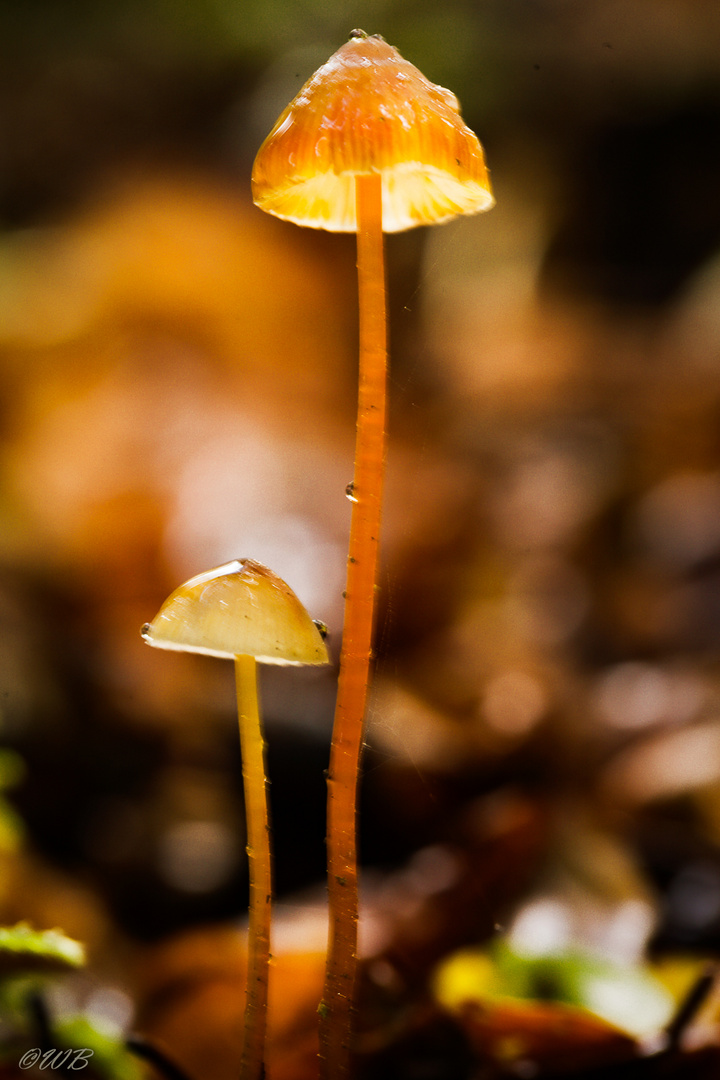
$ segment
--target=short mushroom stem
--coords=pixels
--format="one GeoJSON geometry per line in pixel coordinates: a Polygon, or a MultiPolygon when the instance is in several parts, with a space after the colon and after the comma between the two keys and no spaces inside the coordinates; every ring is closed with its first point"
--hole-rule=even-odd
{"type": "Polygon", "coordinates": [[[272,872],[264,744],[258,705],[256,662],[253,656],[236,656],[235,663],[238,712],[243,771],[250,891],[247,978],[243,1044],[240,1075],[242,1080],[259,1080],[263,1074],[263,1065],[267,1010],[272,890],[272,872]]]}
{"type": "Polygon", "coordinates": [[[328,663],[328,654],[319,625],[314,622],[289,586],[268,568],[247,557],[196,575],[177,588],[161,607],[152,623],[144,624],[140,634],[149,646],[232,659],[235,665],[240,739],[242,752],[250,884],[247,990],[240,1080],[259,1080],[262,1076],[267,1013],[272,885],[272,871],[264,745],[258,706],[256,662],[296,665],[318,665],[328,663]]]}
{"type": "Polygon", "coordinates": [[[328,779],[328,821],[327,832],[329,916],[329,941],[323,1001],[320,1010],[321,1074],[326,1080],[341,1080],[350,1074],[352,1019],[357,961],[358,910],[356,818],[357,790],[372,642],[374,599],[377,571],[385,455],[387,357],[386,299],[382,223],[382,183],[380,173],[356,176],[357,236],[360,328],[360,379],[352,514],[349,547],[345,611],[338,691],[328,779]]]}

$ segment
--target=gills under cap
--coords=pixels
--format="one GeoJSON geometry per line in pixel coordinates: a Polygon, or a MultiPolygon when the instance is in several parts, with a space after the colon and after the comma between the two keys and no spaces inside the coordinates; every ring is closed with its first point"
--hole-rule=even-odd
{"type": "Polygon", "coordinates": [[[434,84],[381,38],[354,31],[350,39],[316,72],[286,108],[256,155],[252,179],[254,201],[261,209],[294,223],[334,231],[356,231],[355,176],[370,173],[382,174],[383,230],[391,233],[489,209],[494,203],[482,145],[460,116],[458,101],[451,92],[434,84]]]}
{"type": "Polygon", "coordinates": [[[197,653],[231,659],[239,655],[253,656],[259,662],[290,665],[318,665],[328,663],[327,650],[320,630],[289,586],[268,568],[251,559],[240,559],[194,577],[175,590],[162,606],[152,622],[143,626],[141,633],[147,644],[164,649],[197,653]]]}

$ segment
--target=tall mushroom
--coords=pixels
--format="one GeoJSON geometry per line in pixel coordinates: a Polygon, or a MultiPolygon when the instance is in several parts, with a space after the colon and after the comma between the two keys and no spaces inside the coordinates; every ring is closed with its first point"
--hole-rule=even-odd
{"type": "Polygon", "coordinates": [[[330,922],[326,983],[321,1007],[321,1059],[325,1077],[338,1080],[349,1073],[351,1029],[357,946],[356,792],[369,671],[384,473],[387,345],[383,233],[403,230],[489,209],[494,203],[481,144],[460,117],[457,99],[451,92],[433,84],[380,37],[358,30],[308,81],[280,117],[257,154],[252,179],[254,201],[262,209],[297,224],[334,231],[356,231],[360,325],[359,397],[345,609],[339,684],[328,781],[328,883],[330,922]]]}
{"type": "Polygon", "coordinates": [[[272,887],[272,869],[263,739],[258,704],[256,664],[319,665],[329,661],[322,633],[288,585],[264,565],[242,558],[194,577],[173,591],[151,623],[144,625],[141,632],[146,643],[164,649],[199,653],[234,660],[244,785],[250,889],[247,984],[240,1080],[259,1080],[262,1075],[266,1023],[272,887]]]}

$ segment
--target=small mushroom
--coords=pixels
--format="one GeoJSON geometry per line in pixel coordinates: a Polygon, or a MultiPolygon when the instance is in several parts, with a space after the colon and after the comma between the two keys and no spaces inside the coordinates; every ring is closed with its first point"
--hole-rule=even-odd
{"type": "Polygon", "coordinates": [[[358,418],[340,674],[328,780],[328,884],[330,923],[326,984],[320,1009],[321,1067],[324,1080],[343,1080],[350,1070],[351,1021],[357,960],[358,898],[356,836],[356,794],[371,651],[384,475],[387,362],[386,300],[383,231],[394,232],[489,209],[494,203],[481,144],[460,117],[458,101],[451,92],[435,85],[380,37],[355,29],[348,41],[313,75],[281,115],[257,154],[252,173],[253,199],[261,209],[297,224],[333,231],[357,231],[360,345],[358,418]]]}
{"type": "Polygon", "coordinates": [[[434,84],[380,37],[355,30],[349,40],[313,75],[283,112],[258,151],[252,174],[253,199],[261,209],[299,225],[341,232],[360,232],[360,215],[356,203],[356,179],[365,175],[378,179],[382,190],[382,231],[396,232],[490,209],[494,202],[481,143],[460,117],[458,100],[452,92],[434,84]]]}
{"type": "Polygon", "coordinates": [[[234,659],[244,784],[250,888],[247,986],[240,1080],[259,1080],[262,1074],[266,1023],[272,892],[272,871],[263,738],[258,705],[257,662],[290,665],[321,665],[329,661],[321,629],[311,618],[288,585],[266,567],[250,559],[240,559],[191,578],[169,596],[152,622],[143,626],[141,633],[146,643],[159,648],[234,659]]]}

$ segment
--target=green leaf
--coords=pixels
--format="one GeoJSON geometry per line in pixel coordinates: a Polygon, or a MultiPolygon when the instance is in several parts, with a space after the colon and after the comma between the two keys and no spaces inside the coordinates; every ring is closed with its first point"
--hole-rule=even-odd
{"type": "Polygon", "coordinates": [[[68,937],[59,929],[40,931],[34,929],[25,923],[20,923],[13,927],[0,927],[0,979],[27,974],[50,974],[79,968],[85,964],[85,952],[82,944],[68,937]]]}
{"type": "Polygon", "coordinates": [[[636,1037],[660,1030],[669,1020],[675,1007],[672,997],[647,968],[639,966],[622,966],[576,949],[554,955],[528,956],[514,952],[505,942],[498,942],[490,951],[462,950],[444,962],[436,976],[436,992],[442,1003],[451,1008],[461,1006],[463,1001],[477,1000],[487,1005],[506,999],[555,1002],[582,1008],[636,1037]]]}
{"type": "Polygon", "coordinates": [[[56,1021],[52,1028],[57,1037],[58,1047],[91,1050],[93,1055],[88,1059],[94,1073],[109,1080],[139,1080],[142,1070],[135,1058],[127,1051],[121,1038],[101,1032],[84,1016],[78,1016],[56,1021]]]}

